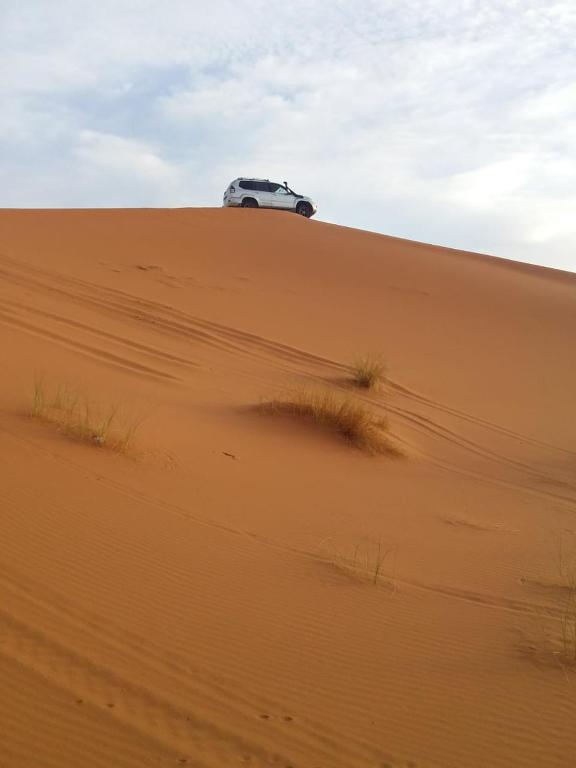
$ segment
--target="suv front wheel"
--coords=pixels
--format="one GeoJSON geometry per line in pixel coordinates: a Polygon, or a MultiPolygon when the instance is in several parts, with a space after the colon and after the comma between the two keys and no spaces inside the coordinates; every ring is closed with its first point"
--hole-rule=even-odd
{"type": "Polygon", "coordinates": [[[298,203],[296,207],[296,213],[305,217],[310,218],[313,212],[311,205],[307,202],[302,201],[298,203]]]}

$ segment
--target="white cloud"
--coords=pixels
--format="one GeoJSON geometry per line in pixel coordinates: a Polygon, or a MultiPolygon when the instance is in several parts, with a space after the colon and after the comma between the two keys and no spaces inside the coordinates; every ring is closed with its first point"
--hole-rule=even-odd
{"type": "Polygon", "coordinates": [[[488,211],[515,199],[525,187],[534,168],[536,157],[529,153],[512,155],[506,158],[470,171],[454,175],[450,181],[450,190],[447,197],[456,203],[478,211],[488,211]]]}
{"type": "Polygon", "coordinates": [[[295,187],[318,198],[321,218],[408,237],[576,269],[576,233],[572,220],[576,174],[576,95],[575,70],[576,5],[569,0],[486,0],[481,4],[467,0],[364,0],[353,5],[337,0],[213,0],[209,8],[196,0],[102,0],[97,5],[68,0],[4,0],[0,22],[0,64],[11,76],[0,78],[0,134],[5,146],[0,205],[138,205],[219,204],[225,184],[238,173],[287,178],[295,187]]]}
{"type": "Polygon", "coordinates": [[[115,173],[119,172],[128,172],[135,175],[137,182],[149,178],[155,181],[174,181],[177,176],[177,171],[159,157],[152,148],[141,142],[92,131],[81,131],[80,136],[80,142],[75,152],[82,166],[96,170],[115,173]]]}
{"type": "Polygon", "coordinates": [[[83,199],[100,198],[103,194],[107,194],[107,205],[127,206],[154,205],[165,205],[181,196],[182,192],[182,182],[179,170],[160,157],[156,150],[143,142],[86,130],[80,132],[78,145],[73,150],[78,183],[82,190],[83,199]]]}

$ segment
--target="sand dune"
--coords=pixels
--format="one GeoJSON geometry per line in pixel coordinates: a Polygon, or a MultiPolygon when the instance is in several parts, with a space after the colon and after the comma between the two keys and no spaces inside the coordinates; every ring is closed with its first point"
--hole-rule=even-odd
{"type": "Polygon", "coordinates": [[[319,768],[489,768],[573,766],[576,745],[576,636],[576,608],[570,602],[576,586],[576,436],[573,401],[576,390],[576,276],[391,238],[266,211],[183,210],[0,211],[0,444],[1,448],[0,517],[0,763],[1,767],[144,766],[319,768]],[[365,455],[328,431],[258,411],[257,404],[300,387],[327,388],[352,395],[387,423],[403,458],[365,455]],[[55,423],[29,416],[35,381],[51,403],[65,390],[90,404],[91,415],[117,406],[115,418],[139,425],[132,445],[122,453],[67,433],[55,423]],[[375,390],[352,390],[350,365],[361,354],[381,355],[389,368],[386,383],[375,390]]]}

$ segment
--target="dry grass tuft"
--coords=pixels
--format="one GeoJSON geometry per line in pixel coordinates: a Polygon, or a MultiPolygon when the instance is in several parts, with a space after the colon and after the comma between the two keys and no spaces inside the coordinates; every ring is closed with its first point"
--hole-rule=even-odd
{"type": "Polygon", "coordinates": [[[45,393],[44,388],[44,381],[40,378],[35,378],[33,389],[31,411],[30,413],[32,417],[41,418],[46,409],[45,393]]]}
{"type": "MultiPolygon", "coordinates": [[[[395,547],[384,548],[381,540],[375,541],[364,540],[356,545],[352,551],[344,552],[332,547],[328,547],[328,554],[322,558],[328,564],[356,580],[370,583],[375,586],[382,585],[393,591],[396,591],[396,551],[395,547]]],[[[326,540],[323,544],[330,544],[330,540],[326,540]]]]}
{"type": "MultiPolygon", "coordinates": [[[[558,597],[559,606],[558,611],[559,633],[556,637],[548,636],[545,645],[538,654],[543,659],[548,658],[565,665],[576,666],[576,540],[561,534],[556,541],[556,575],[552,578],[522,579],[522,583],[545,591],[549,595],[558,597]]],[[[534,655],[534,647],[530,645],[530,656],[534,655]]]]}
{"type": "Polygon", "coordinates": [[[370,454],[379,454],[400,455],[399,449],[394,446],[388,434],[387,419],[378,418],[363,404],[349,397],[341,395],[330,390],[321,390],[301,389],[293,392],[284,398],[266,403],[262,408],[269,413],[293,416],[306,420],[323,428],[335,431],[353,445],[370,454]]]}
{"type": "Polygon", "coordinates": [[[572,588],[569,592],[568,598],[565,605],[564,611],[561,617],[561,631],[562,653],[564,659],[569,662],[576,663],[576,589],[572,588]]]}
{"type": "Polygon", "coordinates": [[[33,418],[39,419],[56,425],[62,433],[74,438],[91,443],[99,447],[107,447],[118,452],[127,452],[131,446],[136,432],[140,424],[140,420],[121,413],[119,405],[115,404],[106,406],[91,400],[82,393],[69,385],[58,385],[52,393],[42,379],[35,379],[34,383],[30,413],[33,418]]]}
{"type": "Polygon", "coordinates": [[[355,361],[352,366],[352,376],[353,382],[357,387],[365,389],[373,389],[382,382],[385,376],[385,367],[381,360],[367,355],[355,361]]]}
{"type": "Polygon", "coordinates": [[[576,548],[567,546],[562,536],[558,540],[557,563],[558,573],[560,577],[561,583],[567,593],[566,600],[561,618],[561,633],[562,655],[565,660],[572,663],[576,663],[576,548]]]}

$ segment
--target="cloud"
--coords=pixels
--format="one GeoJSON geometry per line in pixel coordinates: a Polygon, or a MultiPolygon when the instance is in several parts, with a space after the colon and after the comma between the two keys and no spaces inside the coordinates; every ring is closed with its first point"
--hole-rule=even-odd
{"type": "Polygon", "coordinates": [[[93,5],[69,0],[4,0],[0,25],[1,67],[11,75],[0,79],[0,137],[5,148],[1,177],[0,205],[219,205],[225,184],[239,174],[282,178],[318,200],[322,219],[411,238],[576,269],[576,232],[572,219],[576,181],[576,138],[572,129],[576,115],[575,52],[576,8],[571,1],[487,0],[481,4],[465,0],[366,0],[353,6],[340,1],[214,0],[208,9],[188,0],[105,0],[93,5]]]}
{"type": "Polygon", "coordinates": [[[78,181],[89,194],[101,198],[105,193],[110,205],[124,206],[155,205],[166,204],[167,200],[177,200],[181,193],[181,179],[179,170],[163,159],[155,149],[143,142],[91,131],[82,131],[79,136],[79,140],[73,151],[78,181]]]}

